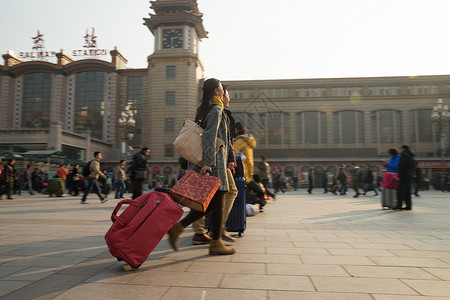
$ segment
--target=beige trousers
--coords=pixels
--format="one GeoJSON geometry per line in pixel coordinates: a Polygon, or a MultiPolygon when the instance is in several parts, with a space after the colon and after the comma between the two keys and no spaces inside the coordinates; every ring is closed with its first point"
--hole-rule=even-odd
{"type": "MultiPolygon", "coordinates": [[[[222,228],[224,228],[230,212],[232,208],[234,201],[238,194],[238,190],[237,190],[231,170],[227,168],[228,191],[225,196],[224,202],[222,222],[222,228]]],[[[193,223],[193,227],[195,234],[204,234],[207,232],[205,228],[205,217],[199,219],[193,223]]]]}

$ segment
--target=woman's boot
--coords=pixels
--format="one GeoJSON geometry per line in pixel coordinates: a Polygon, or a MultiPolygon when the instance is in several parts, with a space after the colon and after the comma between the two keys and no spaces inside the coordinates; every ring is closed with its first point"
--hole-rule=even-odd
{"type": "Polygon", "coordinates": [[[212,240],[210,244],[209,254],[212,255],[227,255],[234,254],[236,249],[228,247],[224,245],[221,239],[217,240],[212,240]]]}
{"type": "Polygon", "coordinates": [[[179,237],[184,230],[184,228],[180,222],[178,222],[168,231],[169,239],[169,241],[172,247],[175,251],[178,251],[178,241],[179,237]]]}

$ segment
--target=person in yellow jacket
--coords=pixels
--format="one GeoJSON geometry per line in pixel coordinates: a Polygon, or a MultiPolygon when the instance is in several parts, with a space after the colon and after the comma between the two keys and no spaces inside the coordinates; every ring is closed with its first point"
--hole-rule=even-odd
{"type": "Polygon", "coordinates": [[[252,135],[247,133],[246,127],[242,123],[238,122],[235,124],[236,136],[235,143],[234,147],[235,153],[242,153],[246,158],[243,163],[244,163],[244,169],[245,178],[247,183],[253,180],[254,170],[254,164],[253,149],[256,145],[256,140],[252,135]]]}

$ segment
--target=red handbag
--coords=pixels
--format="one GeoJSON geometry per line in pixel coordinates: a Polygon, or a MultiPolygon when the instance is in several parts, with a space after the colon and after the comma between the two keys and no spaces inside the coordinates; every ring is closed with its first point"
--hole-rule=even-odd
{"type": "Polygon", "coordinates": [[[387,172],[385,174],[384,172],[382,187],[386,189],[398,189],[399,183],[398,175],[397,173],[387,172]]]}
{"type": "Polygon", "coordinates": [[[182,205],[198,211],[205,212],[212,198],[220,185],[220,180],[216,177],[208,175],[201,175],[189,169],[178,182],[170,189],[170,193],[175,201],[182,205]]]}

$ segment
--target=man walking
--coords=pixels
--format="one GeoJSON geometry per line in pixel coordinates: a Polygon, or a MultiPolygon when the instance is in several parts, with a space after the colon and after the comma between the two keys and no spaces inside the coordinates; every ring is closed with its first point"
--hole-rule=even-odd
{"type": "Polygon", "coordinates": [[[7,193],[7,199],[12,200],[12,195],[14,191],[15,178],[16,170],[14,166],[15,162],[15,158],[10,158],[4,169],[5,173],[5,178],[7,193]]]}
{"type": "Polygon", "coordinates": [[[264,186],[266,191],[266,194],[274,199],[276,198],[275,194],[271,193],[269,190],[269,181],[271,178],[271,172],[269,163],[266,160],[264,156],[260,156],[257,166],[259,170],[259,176],[261,180],[261,182],[264,186]]]}
{"type": "Polygon", "coordinates": [[[89,204],[86,200],[87,196],[90,192],[93,187],[95,191],[95,192],[99,198],[102,204],[109,200],[106,197],[102,196],[101,191],[98,184],[98,180],[99,176],[105,179],[106,179],[106,175],[103,174],[100,169],[100,161],[102,158],[102,153],[98,151],[93,153],[95,154],[94,155],[95,159],[88,163],[90,165],[86,167],[90,168],[89,169],[88,183],[81,200],[81,204],[89,204]]]}
{"type": "Polygon", "coordinates": [[[342,164],[339,170],[339,172],[337,178],[340,183],[340,195],[346,195],[347,189],[347,176],[344,163],[342,164]]]}
{"type": "Polygon", "coordinates": [[[355,192],[355,194],[353,197],[357,198],[360,195],[359,190],[361,178],[361,172],[359,166],[358,166],[354,163],[352,163],[352,170],[353,184],[353,188],[355,192]]]}
{"type": "Polygon", "coordinates": [[[126,163],[125,160],[121,160],[118,164],[120,165],[115,168],[114,176],[115,182],[115,199],[123,199],[124,194],[126,186],[125,187],[125,182],[127,179],[125,172],[125,168],[124,168],[126,163]]]}
{"type": "Polygon", "coordinates": [[[133,188],[133,192],[132,199],[135,199],[143,194],[143,186],[144,182],[148,179],[147,161],[147,157],[150,153],[150,149],[147,147],[143,147],[141,151],[133,156],[133,160],[130,168],[131,172],[131,179],[133,188]]]}
{"type": "Polygon", "coordinates": [[[411,186],[412,180],[414,173],[414,154],[407,145],[403,145],[401,148],[400,158],[398,167],[399,171],[398,175],[399,181],[399,186],[397,192],[397,199],[398,201],[396,209],[401,209],[410,210],[412,209],[411,190],[411,186]],[[405,202],[406,207],[402,207],[403,202],[405,202]]]}
{"type": "Polygon", "coordinates": [[[313,171],[314,170],[310,169],[308,175],[308,183],[309,187],[307,191],[310,194],[312,194],[312,191],[314,187],[313,179],[314,181],[313,171]]]}
{"type": "Polygon", "coordinates": [[[24,182],[26,186],[28,183],[28,190],[30,195],[34,195],[33,191],[32,190],[32,167],[31,165],[27,165],[27,169],[24,172],[24,182]]]}

